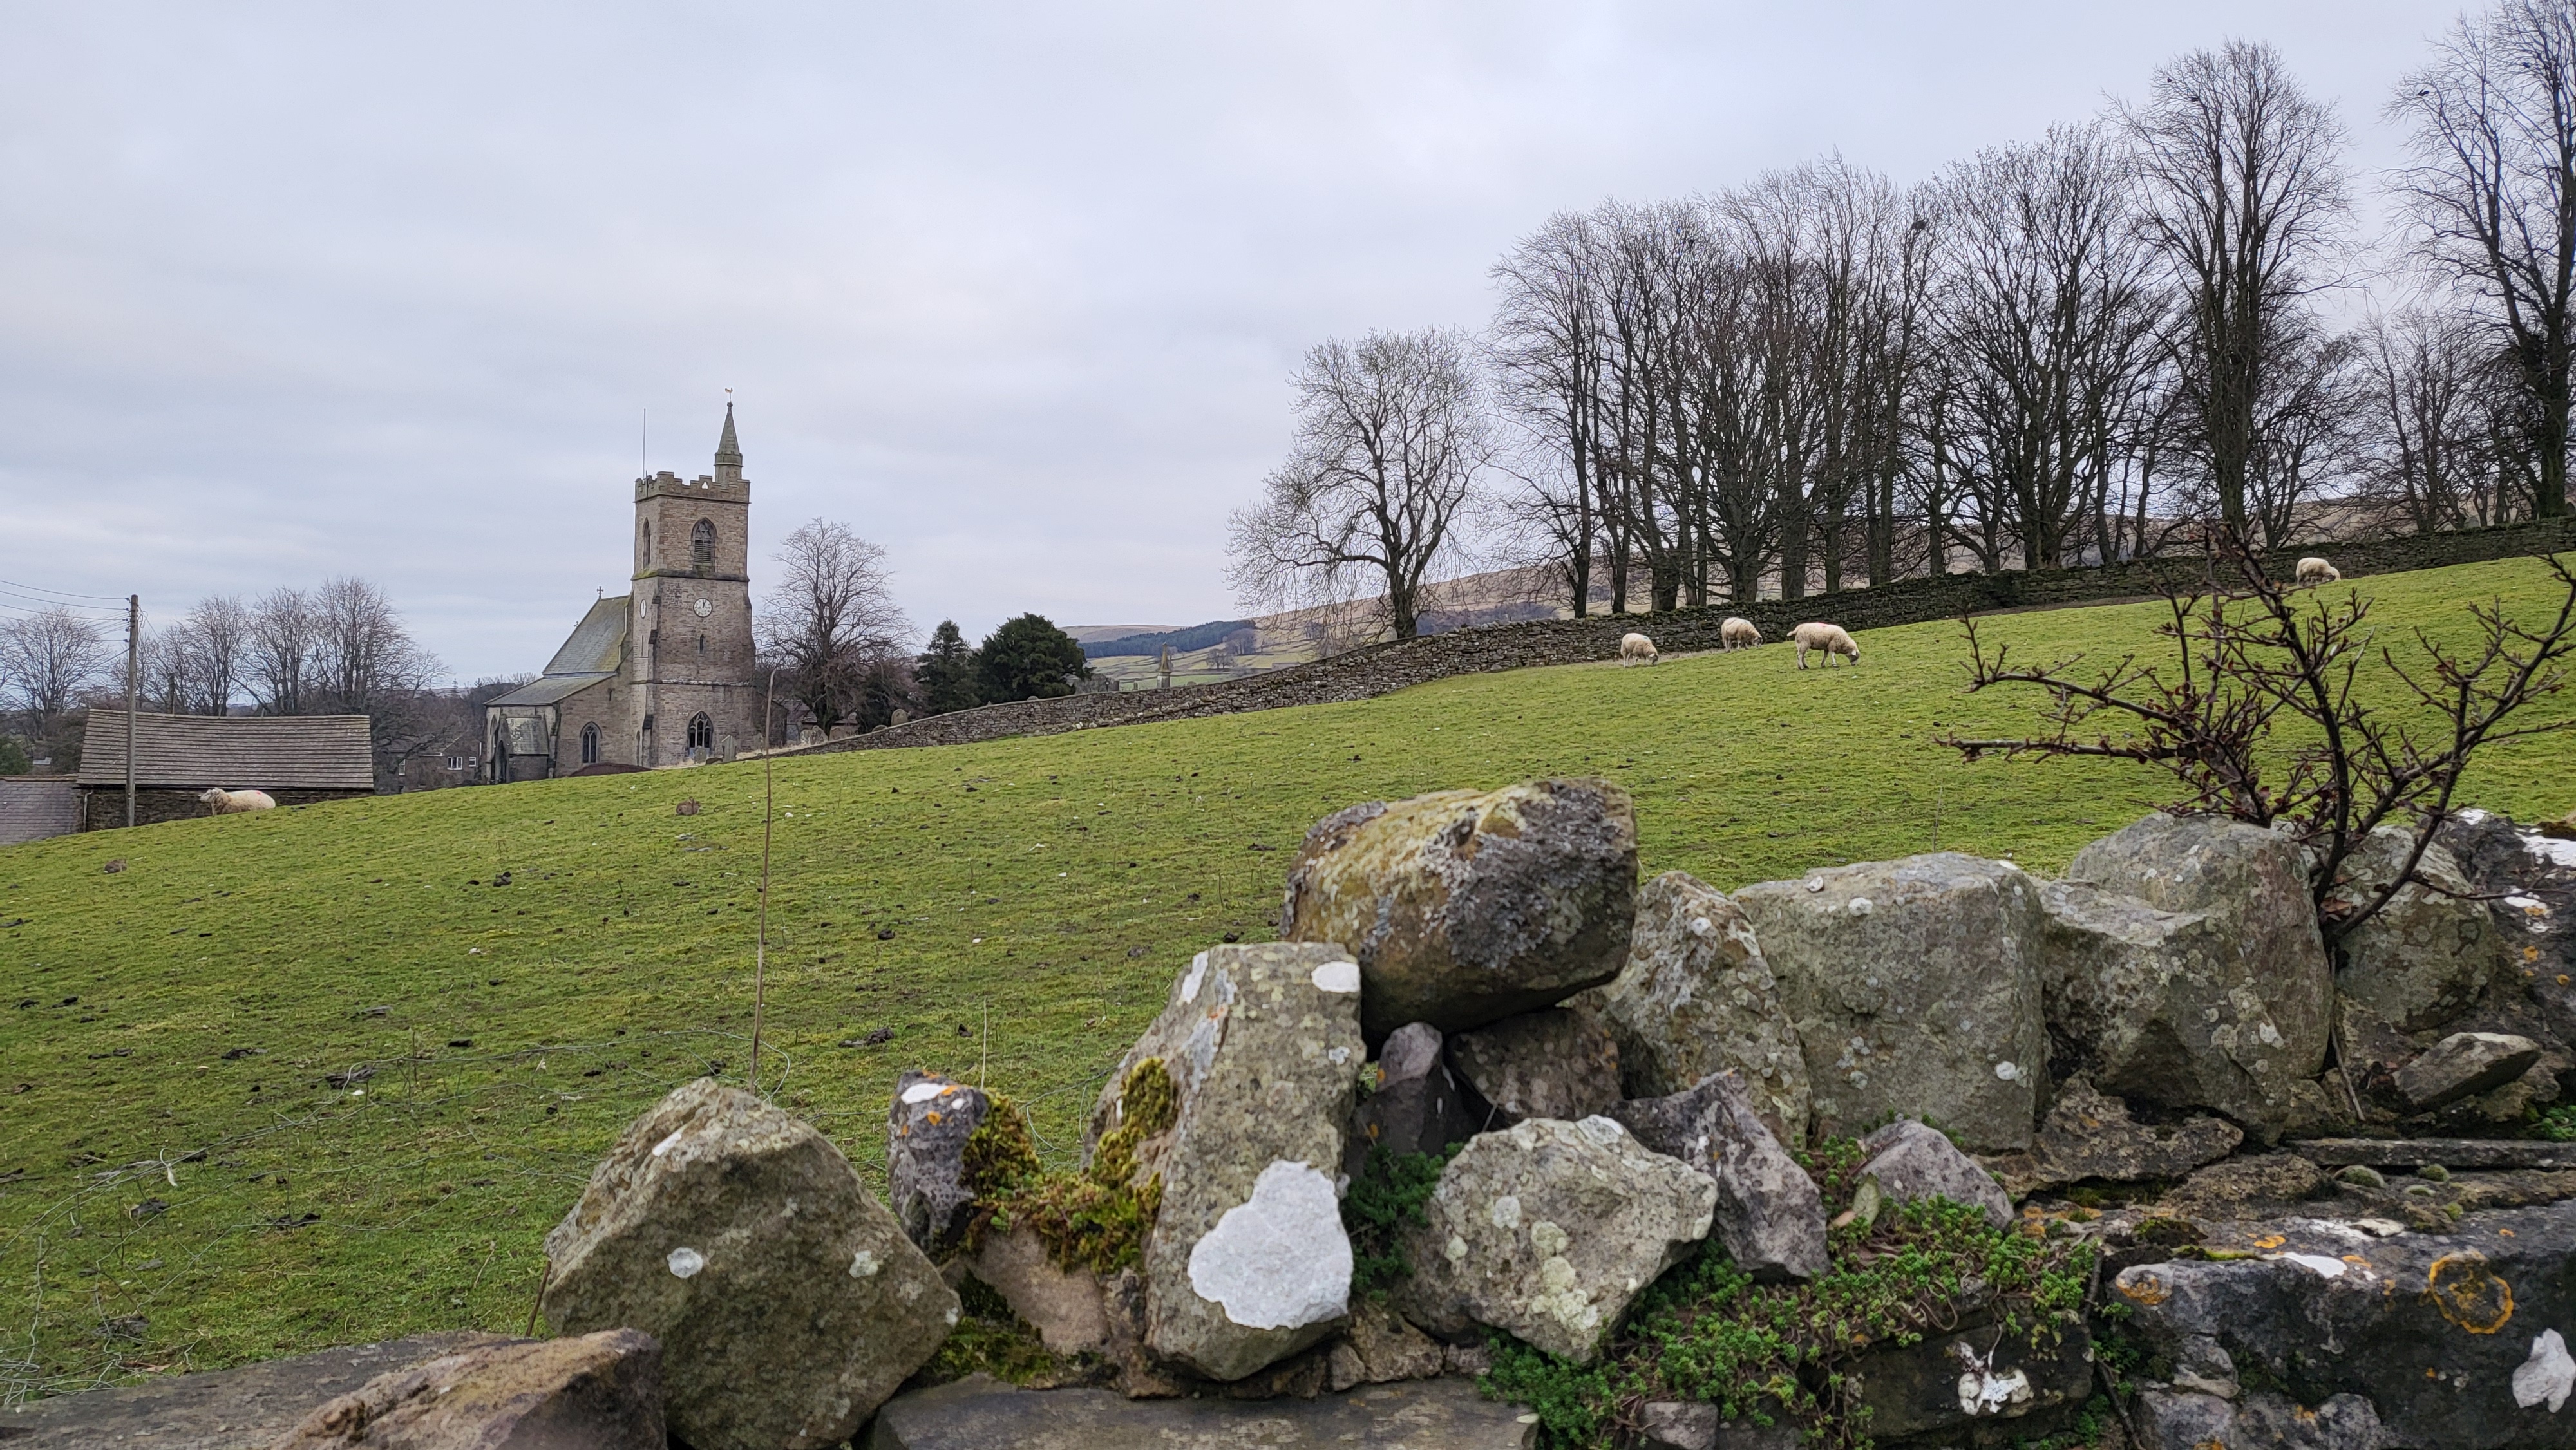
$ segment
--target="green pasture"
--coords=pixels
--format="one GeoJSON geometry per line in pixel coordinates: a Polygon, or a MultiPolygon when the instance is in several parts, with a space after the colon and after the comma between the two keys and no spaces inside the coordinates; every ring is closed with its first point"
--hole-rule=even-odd
{"type": "MultiPolygon", "coordinates": [[[[764,769],[750,764],[393,797],[59,839],[0,851],[0,1398],[440,1328],[522,1329],[537,1285],[539,1244],[624,1121],[673,1085],[707,1071],[740,1078],[749,1058],[764,769]]],[[[1862,633],[1863,666],[1797,672],[1787,648],[1455,678],[1375,700],[958,747],[842,754],[778,762],[762,1084],[881,1179],[883,1112],[898,1071],[912,1065],[987,1080],[1028,1104],[1049,1159],[1072,1161],[1080,1111],[1195,949],[1272,932],[1285,865],[1308,823],[1347,803],[1554,773],[1604,774],[1636,796],[1644,871],[1687,869],[1725,888],[1842,862],[1956,847],[2048,870],[2160,799],[2159,782],[2126,767],[1961,761],[1928,738],[2028,724],[2029,697],[1961,696],[1959,627],[1937,624],[1862,633]]],[[[2521,561],[2359,580],[2401,651],[2414,624],[2461,636],[2472,599],[2535,612],[2555,596],[2539,564],[2521,561]]],[[[2523,819],[2576,807],[2576,736],[2497,750],[2469,795],[2523,819]]],[[[2033,656],[2139,647],[2159,606],[2109,606],[1996,617],[1989,635],[2033,656]]]]}

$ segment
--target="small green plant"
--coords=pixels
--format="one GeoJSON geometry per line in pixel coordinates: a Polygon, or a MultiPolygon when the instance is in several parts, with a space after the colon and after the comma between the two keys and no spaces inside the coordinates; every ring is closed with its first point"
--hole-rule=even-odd
{"type": "Polygon", "coordinates": [[[1059,1381],[1066,1374],[1066,1364],[1046,1348],[1036,1332],[1018,1317],[996,1291],[970,1276],[960,1282],[961,1317],[930,1362],[911,1381],[917,1386],[946,1383],[980,1372],[1016,1385],[1059,1381]]]}
{"type": "Polygon", "coordinates": [[[970,1250],[988,1233],[1025,1225],[1034,1232],[1058,1267],[1110,1273],[1138,1262],[1143,1240],[1159,1209],[1162,1187],[1159,1174],[1139,1180],[1138,1150],[1145,1141],[1169,1129],[1177,1118],[1177,1089],[1161,1059],[1145,1059],[1132,1067],[1120,1087],[1118,1125],[1101,1136],[1085,1169],[1069,1173],[1042,1173],[1020,1114],[1000,1098],[965,1146],[966,1163],[977,1198],[967,1237],[970,1250]]]}
{"type": "MultiPolygon", "coordinates": [[[[2095,1252],[2088,1243],[1992,1226],[1979,1209],[1937,1198],[1884,1206],[1873,1220],[1851,1219],[1829,1233],[1830,1267],[1809,1283],[1757,1284],[1713,1245],[1667,1274],[1642,1295],[1598,1364],[1582,1367],[1511,1340],[1498,1340],[1486,1390],[1532,1406],[1551,1446],[1572,1450],[1605,1450],[1637,1432],[1636,1407],[1658,1399],[1714,1403],[1727,1420],[1791,1418],[1810,1425],[1809,1443],[1852,1450],[1868,1446],[1865,1410],[1852,1396],[1848,1373],[1863,1352],[1883,1342],[1906,1346],[1955,1327],[1971,1280],[1983,1284],[1993,1322],[2002,1333],[2036,1348],[2080,1322],[2095,1252]]],[[[1828,1140],[1805,1157],[1833,1215],[1852,1205],[1861,1155],[1849,1140],[1828,1140]]]]}
{"type": "Polygon", "coordinates": [[[2533,1136],[2551,1141],[2564,1142],[2576,1141],[2576,1105],[2564,1104],[2550,1108],[2541,1114],[2530,1130],[2533,1136]]]}
{"type": "Polygon", "coordinates": [[[1382,1145],[1372,1144],[1361,1172],[1354,1177],[1342,1204],[1342,1215],[1354,1254],[1353,1292],[1381,1299],[1412,1272],[1401,1244],[1406,1229],[1428,1225],[1424,1207],[1447,1165],[1464,1144],[1453,1144],[1446,1152],[1395,1154],[1382,1145]]]}

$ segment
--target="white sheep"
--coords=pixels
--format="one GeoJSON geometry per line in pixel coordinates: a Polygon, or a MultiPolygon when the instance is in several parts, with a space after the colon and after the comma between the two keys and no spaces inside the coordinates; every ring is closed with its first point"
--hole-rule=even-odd
{"type": "Polygon", "coordinates": [[[1620,643],[1620,654],[1623,666],[1639,664],[1652,665],[1659,659],[1657,650],[1651,639],[1642,633],[1631,632],[1624,635],[1620,643]]]}
{"type": "Polygon", "coordinates": [[[2299,586],[2306,587],[2338,582],[2341,577],[2339,571],[2324,558],[2311,556],[2302,558],[2297,563],[2295,573],[2296,582],[2299,586]]]}
{"type": "Polygon", "coordinates": [[[255,789],[230,791],[220,788],[210,788],[199,797],[201,802],[209,806],[209,815],[222,815],[276,809],[276,800],[266,793],[255,789]]]}
{"type": "Polygon", "coordinates": [[[1847,657],[1855,667],[1859,661],[1859,652],[1856,644],[1848,632],[1836,625],[1822,622],[1806,622],[1795,627],[1791,637],[1796,647],[1798,668],[1805,670],[1807,653],[1814,649],[1822,654],[1824,666],[1829,667],[1832,657],[1838,654],[1847,657]]]}
{"type": "Polygon", "coordinates": [[[1721,623],[1721,643],[1724,650],[1753,647],[1761,643],[1762,637],[1759,630],[1750,620],[1740,617],[1728,617],[1721,623]]]}

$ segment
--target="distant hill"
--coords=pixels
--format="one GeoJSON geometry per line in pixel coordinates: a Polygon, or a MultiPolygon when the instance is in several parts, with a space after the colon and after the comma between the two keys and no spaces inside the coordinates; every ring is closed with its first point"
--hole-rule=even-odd
{"type": "Polygon", "coordinates": [[[1086,625],[1064,626],[1064,631],[1078,642],[1088,644],[1138,635],[1176,630],[1183,627],[1157,624],[1131,624],[1127,625],[1086,625]]]}
{"type": "Polygon", "coordinates": [[[1077,634],[1088,658],[1101,658],[1119,656],[1159,655],[1167,647],[1178,653],[1208,648],[1234,632],[1254,628],[1254,621],[1246,619],[1212,621],[1188,627],[1130,634],[1095,641],[1077,634]]]}

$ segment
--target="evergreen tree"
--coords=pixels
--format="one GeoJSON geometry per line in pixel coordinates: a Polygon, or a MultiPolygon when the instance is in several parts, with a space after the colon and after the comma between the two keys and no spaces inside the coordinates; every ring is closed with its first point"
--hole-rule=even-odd
{"type": "Polygon", "coordinates": [[[976,654],[965,642],[954,620],[944,620],[935,629],[926,649],[916,660],[915,693],[924,714],[941,714],[969,708],[985,702],[979,688],[976,654]]]}
{"type": "Polygon", "coordinates": [[[991,702],[1060,696],[1073,693],[1072,680],[1089,678],[1092,673],[1079,643],[1040,614],[1029,613],[1005,622],[983,641],[975,656],[984,699],[991,702]]]}

